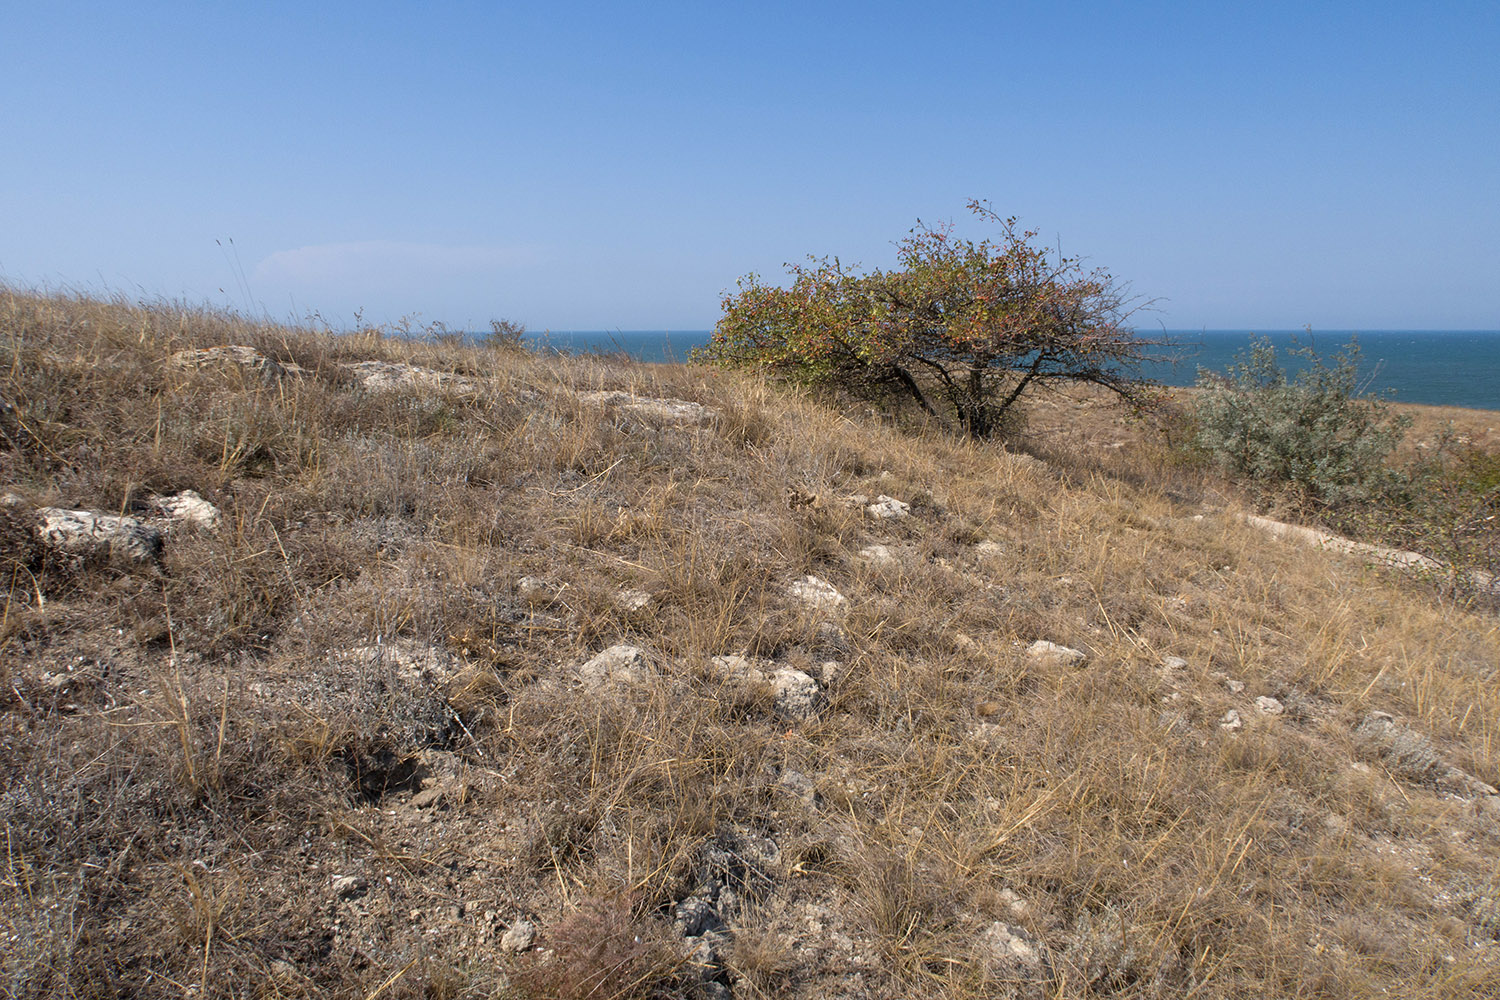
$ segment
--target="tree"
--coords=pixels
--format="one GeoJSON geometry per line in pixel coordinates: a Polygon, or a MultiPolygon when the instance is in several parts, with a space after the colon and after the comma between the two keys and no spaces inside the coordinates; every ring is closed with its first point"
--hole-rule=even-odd
{"type": "Polygon", "coordinates": [[[874,398],[910,398],[927,414],[956,423],[969,437],[986,438],[998,429],[1009,408],[1028,391],[1069,382],[1101,385],[1137,407],[1155,399],[1156,386],[1138,371],[1155,342],[1140,338],[1125,324],[1134,309],[1106,272],[1085,271],[1080,260],[1052,254],[1032,243],[1036,235],[976,201],[969,210],[1000,227],[1000,238],[977,243],[954,236],[951,225],[915,228],[898,244],[900,268],[857,275],[835,258],[812,258],[809,265],[788,265],[791,287],[767,286],[751,273],[723,301],[723,315],[698,358],[728,365],[761,367],[801,381],[824,384],[874,398]]]}

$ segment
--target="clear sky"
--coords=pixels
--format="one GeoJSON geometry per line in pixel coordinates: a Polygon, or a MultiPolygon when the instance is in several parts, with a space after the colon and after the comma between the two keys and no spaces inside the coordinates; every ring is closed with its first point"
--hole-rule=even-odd
{"type": "Polygon", "coordinates": [[[705,329],[717,318],[720,294],[748,271],[779,278],[783,262],[822,253],[881,267],[916,220],[955,220],[964,235],[983,236],[963,208],[977,197],[1162,302],[1141,324],[1171,328],[1500,328],[1500,1],[1306,2],[675,3],[58,3],[7,3],[0,28],[0,277],[10,282],[217,303],[285,319],[318,313],[337,325],[413,316],[471,330],[504,316],[540,329],[705,329]]]}

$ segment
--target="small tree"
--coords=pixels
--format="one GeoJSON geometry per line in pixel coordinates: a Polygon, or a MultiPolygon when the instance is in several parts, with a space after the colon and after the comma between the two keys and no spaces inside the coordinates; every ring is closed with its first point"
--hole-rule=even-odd
{"type": "Polygon", "coordinates": [[[951,226],[917,227],[898,245],[900,268],[860,275],[846,270],[837,258],[812,259],[810,266],[790,265],[791,287],[764,286],[754,273],[740,280],[737,293],[724,297],[723,312],[709,344],[694,356],[723,364],[760,366],[802,381],[824,384],[876,398],[910,398],[927,414],[952,421],[971,437],[984,438],[996,431],[1008,410],[1026,391],[1072,381],[1103,386],[1137,407],[1155,398],[1155,384],[1140,375],[1139,366],[1155,342],[1139,338],[1125,323],[1133,310],[1105,271],[1086,272],[1078,259],[1052,255],[1031,243],[1037,233],[1018,230],[1015,218],[1002,219],[986,205],[971,201],[969,210],[1002,228],[999,240],[976,242],[954,236],[951,226]]]}

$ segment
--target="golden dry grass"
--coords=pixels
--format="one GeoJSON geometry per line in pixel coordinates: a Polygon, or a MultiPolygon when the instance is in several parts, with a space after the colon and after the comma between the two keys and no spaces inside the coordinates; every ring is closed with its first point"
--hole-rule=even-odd
{"type": "Polygon", "coordinates": [[[1149,434],[1094,441],[1118,415],[1037,406],[1024,445],[1047,460],[875,420],[760,383],[695,368],[552,357],[259,324],[211,311],[0,290],[0,484],[22,500],[0,511],[8,593],[0,631],[0,804],[7,866],[0,884],[0,990],[30,996],[243,996],[1456,997],[1500,994],[1500,808],[1398,768],[1355,731],[1370,710],[1389,712],[1445,765],[1500,784],[1500,630],[1495,619],[1379,569],[1266,540],[1236,518],[1233,498],[1167,461],[1149,434]],[[179,489],[196,489],[224,512],[218,531],[173,531],[159,565],[60,560],[31,537],[30,508],[49,505],[129,513],[179,489]],[[736,652],[820,679],[816,717],[785,718],[766,683],[727,679],[710,658],[736,652]],[[474,391],[365,391],[343,362],[401,361],[476,379],[474,391]],[[168,362],[178,349],[243,343],[308,374],[270,382],[236,368],[183,370],[168,362]],[[644,648],[651,668],[640,682],[590,692],[571,667],[620,642],[644,648]],[[705,423],[677,423],[580,396],[603,388],[712,406],[705,423]],[[849,602],[817,612],[788,598],[786,584],[808,573],[830,580],[849,602]],[[853,492],[907,500],[911,518],[877,522],[841,499],[853,492]],[[1040,638],[1086,650],[1084,667],[1034,661],[1024,650],[1040,638]],[[1031,942],[1034,958],[995,956],[994,924],[1031,942]],[[435,649],[443,670],[413,674],[395,651],[435,649]],[[537,928],[536,948],[513,954],[501,934],[525,920],[537,928]],[[705,933],[681,937],[694,899],[709,907],[705,933]],[[859,558],[875,542],[896,554],[892,565],[859,558]],[[623,589],[651,595],[644,608],[620,603],[623,589]],[[1276,697],[1283,714],[1258,713],[1255,697],[1276,697]]]}

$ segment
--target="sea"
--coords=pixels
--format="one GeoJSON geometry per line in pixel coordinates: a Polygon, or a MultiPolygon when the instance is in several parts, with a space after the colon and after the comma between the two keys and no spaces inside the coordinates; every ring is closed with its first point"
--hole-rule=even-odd
{"type": "MultiPolygon", "coordinates": [[[[1265,338],[1276,348],[1279,363],[1290,373],[1306,364],[1288,351],[1295,347],[1311,347],[1327,364],[1353,341],[1360,351],[1360,387],[1366,393],[1401,402],[1500,410],[1500,331],[1346,331],[1226,330],[1141,330],[1142,335],[1164,343],[1157,352],[1163,359],[1143,366],[1143,374],[1171,387],[1194,385],[1201,369],[1222,374],[1247,353],[1253,338],[1265,338]]],[[[547,332],[527,336],[534,348],[570,353],[606,353],[623,355],[644,362],[686,362],[693,348],[707,344],[711,331],[616,331],[547,332]]]]}

